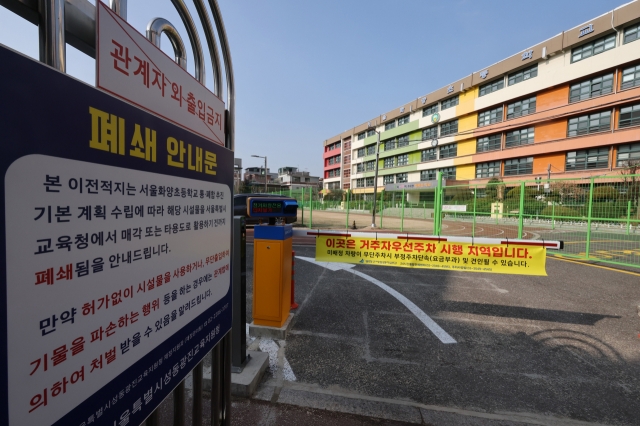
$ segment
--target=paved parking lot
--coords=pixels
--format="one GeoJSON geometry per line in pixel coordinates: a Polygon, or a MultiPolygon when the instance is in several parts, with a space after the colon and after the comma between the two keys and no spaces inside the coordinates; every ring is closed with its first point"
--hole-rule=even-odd
{"type": "MultiPolygon", "coordinates": [[[[292,331],[286,341],[275,342],[276,362],[266,376],[255,398],[382,417],[414,423],[467,424],[581,424],[587,422],[610,424],[640,424],[640,396],[640,274],[627,273],[551,259],[547,261],[548,278],[468,273],[358,265],[348,270],[332,270],[313,262],[315,247],[297,247],[296,252],[296,298],[300,306],[295,313],[292,331]],[[456,342],[446,343],[422,317],[422,313],[456,342]],[[394,296],[394,292],[407,299],[417,311],[394,296]]],[[[248,245],[248,323],[251,319],[253,246],[248,245]]],[[[253,348],[266,343],[252,340],[253,348]]]]}

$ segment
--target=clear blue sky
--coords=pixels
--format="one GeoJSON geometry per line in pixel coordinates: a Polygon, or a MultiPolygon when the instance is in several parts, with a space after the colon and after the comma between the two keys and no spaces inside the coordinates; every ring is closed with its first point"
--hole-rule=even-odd
{"type": "MultiPolygon", "coordinates": [[[[236,82],[236,157],[242,158],[244,167],[261,166],[263,159],[251,158],[252,154],[267,155],[270,169],[291,165],[320,176],[322,171],[322,142],[326,139],[544,40],[623,4],[621,0],[455,0],[444,1],[422,0],[322,0],[219,0],[231,48],[236,82]]],[[[37,28],[0,7],[0,42],[33,57],[38,55],[37,28]]],[[[142,33],[152,17],[161,16],[174,23],[187,43],[187,37],[178,16],[169,0],[129,0],[129,22],[142,33]]],[[[94,85],[95,61],[68,47],[68,73],[94,85]]],[[[164,39],[163,50],[170,52],[169,42],[164,39]]],[[[191,50],[187,47],[191,71],[193,67],[191,50]]],[[[186,0],[196,20],[197,16],[190,0],[186,0]]]]}

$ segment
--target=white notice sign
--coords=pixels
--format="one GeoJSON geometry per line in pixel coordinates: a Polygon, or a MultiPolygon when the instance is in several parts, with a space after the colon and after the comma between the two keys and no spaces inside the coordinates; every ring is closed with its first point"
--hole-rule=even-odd
{"type": "MultiPolygon", "coordinates": [[[[27,415],[32,425],[52,424],[131,366],[226,295],[229,289],[231,194],[227,185],[41,155],[27,155],[14,162],[5,176],[6,194],[7,246],[13,249],[7,253],[8,345],[10,425],[18,424],[27,415]]],[[[113,388],[115,396],[121,390],[113,388]]]]}
{"type": "Polygon", "coordinates": [[[104,3],[99,1],[97,5],[97,21],[96,82],[97,87],[193,132],[224,147],[224,103],[136,30],[109,9],[104,3]]]}

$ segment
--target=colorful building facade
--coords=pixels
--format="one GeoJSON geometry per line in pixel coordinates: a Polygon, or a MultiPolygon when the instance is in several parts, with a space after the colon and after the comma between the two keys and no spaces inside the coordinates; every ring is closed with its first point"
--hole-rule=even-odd
{"type": "Polygon", "coordinates": [[[445,179],[481,183],[497,178],[505,182],[538,178],[578,178],[609,174],[640,161],[640,1],[634,1],[547,40],[472,74],[324,141],[324,189],[349,189],[356,193],[371,193],[376,183],[379,188],[392,184],[433,180],[439,170],[445,179]],[[377,183],[374,178],[378,135],[380,139],[377,183]]]}

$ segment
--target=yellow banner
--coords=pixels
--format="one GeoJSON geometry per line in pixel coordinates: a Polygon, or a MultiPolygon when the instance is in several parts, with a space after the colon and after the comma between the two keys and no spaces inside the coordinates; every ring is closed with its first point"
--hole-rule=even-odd
{"type": "Polygon", "coordinates": [[[333,262],[413,268],[421,268],[473,272],[546,276],[546,248],[541,246],[529,246],[513,244],[473,244],[430,240],[406,239],[380,239],[318,235],[316,242],[316,261],[333,262]]]}

